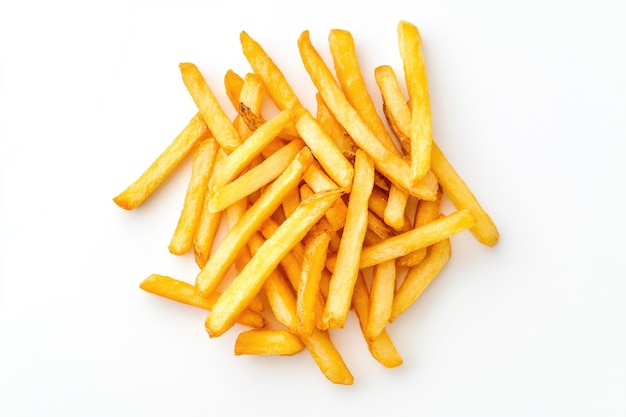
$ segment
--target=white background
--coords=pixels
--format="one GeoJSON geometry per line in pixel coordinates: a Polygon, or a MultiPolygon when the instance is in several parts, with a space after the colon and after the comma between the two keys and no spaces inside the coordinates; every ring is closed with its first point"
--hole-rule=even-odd
{"type": "Polygon", "coordinates": [[[626,29],[619,1],[440,2],[436,1],[228,1],[216,2],[3,2],[0,8],[0,416],[99,416],[322,415],[525,416],[626,416],[626,280],[624,251],[626,163],[626,29]],[[306,352],[294,357],[235,357],[232,352],[236,331],[210,340],[203,329],[204,312],[144,293],[137,286],[151,272],[193,281],[196,271],[192,258],[171,256],[166,249],[181,207],[189,170],[189,160],[140,209],[126,213],[110,200],[140,174],[196,112],[179,76],[178,62],[196,62],[232,117],[222,86],[223,74],[230,68],[243,75],[250,70],[240,50],[238,34],[243,29],[260,42],[281,67],[306,105],[314,104],[314,90],[297,54],[296,41],[301,31],[309,28],[313,42],[327,59],[327,31],[335,27],[351,30],[373,93],[373,68],[386,63],[401,71],[395,28],[401,18],[417,24],[423,36],[436,140],[500,227],[501,241],[494,249],[481,246],[467,232],[453,238],[454,259],[414,306],[387,329],[405,360],[402,367],[386,370],[370,357],[353,318],[333,338],[356,379],[353,387],[335,386],[325,379],[306,352]]]}

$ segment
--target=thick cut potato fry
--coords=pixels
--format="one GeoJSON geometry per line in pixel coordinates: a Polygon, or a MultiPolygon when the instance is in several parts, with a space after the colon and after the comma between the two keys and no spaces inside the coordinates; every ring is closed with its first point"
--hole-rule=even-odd
{"type": "Polygon", "coordinates": [[[447,238],[466,229],[473,227],[476,223],[476,217],[468,210],[459,210],[447,216],[407,232],[397,235],[378,244],[372,245],[363,249],[361,253],[360,264],[360,268],[364,268],[382,263],[402,256],[421,248],[429,246],[439,241],[447,238]]]}
{"type": "Polygon", "coordinates": [[[451,248],[450,239],[444,239],[434,244],[429,248],[426,256],[422,262],[409,270],[403,282],[398,289],[394,298],[390,321],[394,320],[411,305],[415,302],[415,301],[449,261],[451,254],[451,248]]]}
{"type": "Polygon", "coordinates": [[[315,326],[315,318],[316,305],[319,299],[319,283],[324,266],[327,252],[330,241],[330,234],[324,230],[309,237],[305,246],[304,260],[302,264],[300,284],[297,290],[297,311],[299,326],[299,334],[310,336],[315,326]]]}
{"type": "Polygon", "coordinates": [[[235,355],[274,355],[289,356],[294,355],[300,352],[304,349],[305,345],[297,335],[285,330],[267,329],[261,330],[251,330],[240,333],[235,342],[234,351],[235,355]]]}
{"type": "Polygon", "coordinates": [[[295,112],[296,129],[315,157],[320,164],[335,182],[347,192],[349,192],[354,174],[352,164],[345,157],[340,150],[308,111],[309,110],[301,109],[295,112]]]}
{"type": "Polygon", "coordinates": [[[230,153],[223,163],[216,168],[210,180],[210,186],[212,190],[216,190],[222,187],[237,177],[264,148],[277,136],[281,129],[291,121],[291,112],[286,109],[268,121],[255,131],[239,146],[230,153]]]}
{"type": "Polygon", "coordinates": [[[302,107],[300,102],[295,93],[281,71],[259,44],[245,32],[241,32],[240,39],[244,55],[252,68],[262,81],[268,93],[280,110],[290,109],[294,109],[302,107]]]}
{"type": "Polygon", "coordinates": [[[341,195],[341,191],[327,191],[302,202],[294,212],[259,249],[247,265],[228,287],[214,305],[213,309],[207,320],[206,325],[210,336],[214,337],[222,334],[233,325],[235,319],[262,287],[264,282],[281,260],[306,234],[310,229],[324,214],[341,195]]]}
{"type": "Polygon", "coordinates": [[[304,172],[311,165],[312,157],[308,148],[303,148],[281,176],[276,179],[253,205],[246,211],[238,222],[225,236],[196,278],[196,285],[201,294],[207,295],[217,288],[240,250],[245,244],[252,234],[260,228],[262,223],[279,207],[282,200],[289,191],[297,186],[304,172]]]}
{"type": "MultiPolygon", "coordinates": [[[[202,308],[210,311],[221,294],[216,292],[207,298],[201,296],[193,285],[164,275],[152,274],[140,283],[140,288],[147,292],[157,295],[192,306],[202,308]]],[[[265,319],[258,313],[249,309],[244,309],[236,321],[239,323],[250,327],[259,328],[264,327],[265,323],[265,319]]]]}
{"type": "Polygon", "coordinates": [[[333,76],[321,57],[310,42],[309,33],[304,31],[298,41],[299,50],[305,67],[322,98],[337,120],[346,130],[358,146],[374,159],[376,166],[388,179],[401,188],[420,198],[431,200],[435,198],[436,179],[425,177],[420,184],[409,184],[410,168],[408,163],[399,155],[388,149],[368,128],[359,116],[355,109],[350,105],[333,76]]]}
{"type": "Polygon", "coordinates": [[[396,283],[396,267],[395,260],[390,260],[374,266],[370,294],[370,307],[366,330],[366,338],[371,341],[376,339],[381,333],[389,321],[391,313],[396,283]]]}
{"type": "Polygon", "coordinates": [[[398,42],[404,69],[407,88],[411,105],[411,127],[409,136],[411,145],[411,164],[410,180],[411,184],[418,182],[430,170],[430,163],[432,143],[432,124],[430,103],[427,79],[421,43],[421,37],[416,26],[406,21],[401,21],[398,25],[398,42]]]}
{"type": "Polygon", "coordinates": [[[194,153],[191,176],[187,190],[181,214],[175,230],[169,245],[169,251],[176,255],[182,255],[188,252],[192,246],[194,236],[198,225],[205,196],[207,193],[209,177],[213,169],[214,164],[219,145],[213,138],[208,138],[199,143],[194,153]]]}
{"type": "Polygon", "coordinates": [[[368,201],[374,185],[374,165],[370,157],[359,149],[356,155],[354,181],[348,204],[345,224],[337,256],[337,263],[331,279],[329,292],[324,311],[323,320],[323,325],[328,328],[343,328],[350,306],[354,284],[357,278],[360,256],[359,250],[362,246],[367,227],[368,201]]]}
{"type": "Polygon", "coordinates": [[[187,125],[176,137],[170,144],[142,174],[120,194],[114,197],[113,201],[120,207],[127,210],[131,210],[139,206],[164,180],[180,163],[193,148],[198,141],[208,137],[210,133],[200,114],[196,114],[187,125]]]}
{"type": "Polygon", "coordinates": [[[278,177],[287,167],[295,157],[298,152],[303,148],[304,142],[300,140],[294,140],[286,145],[259,164],[246,172],[233,181],[216,190],[210,198],[209,209],[212,213],[223,210],[230,205],[260,189],[278,177]]]}
{"type": "Polygon", "coordinates": [[[182,63],[179,65],[183,81],[205,122],[212,134],[220,144],[226,151],[232,151],[242,142],[234,126],[226,114],[208,85],[201,73],[195,65],[191,63],[182,63]]]}

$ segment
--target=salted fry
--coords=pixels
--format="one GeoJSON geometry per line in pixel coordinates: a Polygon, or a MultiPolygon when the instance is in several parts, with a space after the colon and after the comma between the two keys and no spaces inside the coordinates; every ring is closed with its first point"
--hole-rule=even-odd
{"type": "Polygon", "coordinates": [[[352,165],[345,157],[340,150],[308,111],[304,109],[300,109],[295,111],[295,125],[298,132],[320,164],[336,183],[341,187],[348,192],[351,186],[353,175],[353,169],[352,165]]]}
{"type": "Polygon", "coordinates": [[[451,248],[450,239],[443,239],[430,247],[426,256],[420,264],[410,269],[403,282],[398,289],[394,298],[390,321],[395,319],[411,305],[415,302],[415,301],[449,261],[451,254],[451,248]]]}
{"type": "Polygon", "coordinates": [[[376,137],[368,128],[359,116],[355,109],[350,105],[333,76],[321,57],[310,42],[308,31],[304,31],[298,41],[299,50],[305,67],[318,91],[333,114],[350,135],[357,145],[367,153],[374,161],[377,167],[388,179],[401,188],[422,199],[435,199],[435,193],[436,179],[426,177],[418,184],[409,184],[409,164],[379,141],[376,137]]]}
{"type": "MultiPolygon", "coordinates": [[[[218,298],[221,294],[216,292],[207,298],[201,296],[193,285],[164,275],[153,274],[144,279],[140,284],[140,288],[147,292],[192,306],[202,308],[210,311],[218,298]]],[[[265,326],[265,319],[258,313],[249,309],[244,309],[236,321],[239,323],[250,327],[259,328],[265,326]]]]}
{"type": "Polygon", "coordinates": [[[295,157],[298,152],[303,148],[304,144],[301,140],[294,140],[286,145],[253,168],[243,174],[233,181],[216,190],[210,198],[209,205],[209,211],[214,212],[221,211],[230,205],[260,189],[278,177],[287,167],[295,157]]]}
{"type": "Polygon", "coordinates": [[[294,355],[302,351],[305,346],[297,335],[285,330],[267,329],[261,330],[251,330],[245,331],[239,334],[235,342],[234,351],[235,355],[274,355],[289,356],[294,355]]]}
{"type": "Polygon", "coordinates": [[[183,81],[196,105],[204,121],[209,128],[212,134],[225,150],[232,151],[242,142],[233,124],[227,116],[199,70],[193,63],[182,63],[179,65],[183,81]]]}
{"type": "Polygon", "coordinates": [[[355,175],[352,190],[349,199],[344,229],[337,256],[337,262],[330,283],[330,288],[323,315],[323,324],[328,328],[340,328],[344,325],[350,306],[354,285],[358,275],[360,255],[358,248],[362,247],[367,227],[368,202],[374,183],[374,165],[369,156],[359,149],[356,154],[355,167],[355,175]]]}
{"type": "Polygon", "coordinates": [[[141,175],[121,193],[112,200],[120,207],[127,210],[131,210],[139,206],[163,181],[185,157],[193,148],[196,143],[200,140],[208,137],[210,133],[200,114],[196,114],[190,121],[186,127],[181,131],[171,143],[141,175]]]}
{"type": "Polygon", "coordinates": [[[291,121],[291,112],[287,110],[281,112],[273,118],[269,120],[256,130],[239,146],[230,153],[223,163],[216,167],[210,181],[211,190],[216,190],[224,186],[238,176],[254,158],[260,154],[264,147],[270,143],[277,136],[281,129],[291,121]]]}
{"type": "Polygon", "coordinates": [[[360,268],[364,268],[382,263],[383,262],[394,259],[447,238],[466,229],[473,227],[476,223],[476,217],[468,210],[460,210],[425,225],[401,234],[397,235],[378,244],[368,246],[361,251],[360,268]]]}
{"type": "Polygon", "coordinates": [[[401,21],[398,25],[398,42],[404,69],[407,88],[411,105],[411,125],[409,136],[411,145],[410,180],[411,184],[417,183],[429,171],[432,145],[432,124],[430,103],[427,79],[421,43],[421,37],[416,26],[406,21],[401,21]]]}
{"type": "Polygon", "coordinates": [[[209,176],[212,171],[219,144],[213,138],[209,138],[199,143],[194,153],[191,176],[187,190],[181,214],[175,230],[169,245],[169,251],[176,255],[182,255],[188,252],[192,246],[193,240],[199,221],[204,200],[208,187],[209,176]]]}
{"type": "Polygon", "coordinates": [[[324,214],[341,195],[341,191],[329,191],[315,196],[301,203],[295,211],[261,247],[246,266],[227,288],[215,304],[212,311],[207,320],[206,326],[211,337],[219,336],[232,326],[234,320],[258,292],[267,278],[279,263],[283,256],[291,250],[306,234],[310,229],[324,214]]]}

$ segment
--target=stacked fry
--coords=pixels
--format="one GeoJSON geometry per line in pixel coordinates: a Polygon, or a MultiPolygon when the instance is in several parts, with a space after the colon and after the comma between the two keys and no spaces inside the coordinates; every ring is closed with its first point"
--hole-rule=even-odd
{"type": "Polygon", "coordinates": [[[275,62],[249,34],[241,32],[241,47],[253,71],[242,77],[230,70],[224,77],[225,90],[237,113],[235,120],[229,118],[195,64],[180,63],[182,79],[199,112],[145,172],[113,201],[128,211],[140,205],[190,152],[193,156],[191,175],[178,224],[169,243],[169,251],[177,256],[193,251],[199,270],[194,283],[161,275],[151,275],[140,284],[145,291],[209,310],[205,326],[210,337],[220,336],[238,323],[251,328],[238,334],[234,354],[292,355],[307,349],[330,382],[352,385],[354,378],[331,340],[328,330],[343,328],[350,310],[356,312],[364,338],[373,357],[386,367],[396,367],[403,362],[385,327],[408,308],[445,266],[451,255],[450,237],[467,229],[484,245],[493,246],[498,240],[498,229],[433,140],[428,87],[419,31],[413,24],[402,20],[398,25],[398,41],[408,99],[404,96],[400,82],[391,66],[376,67],[374,76],[384,103],[380,117],[360,69],[352,35],[346,30],[331,30],[329,40],[335,76],[310,41],[307,30],[297,39],[301,59],[317,90],[315,115],[303,105],[275,62]],[[265,119],[260,107],[266,93],[278,109],[275,115],[265,119]],[[440,211],[443,197],[452,201],[456,211],[445,215],[440,211]],[[218,238],[217,231],[221,223],[227,223],[227,232],[218,238]],[[237,271],[232,280],[226,278],[231,270],[237,271]]]}

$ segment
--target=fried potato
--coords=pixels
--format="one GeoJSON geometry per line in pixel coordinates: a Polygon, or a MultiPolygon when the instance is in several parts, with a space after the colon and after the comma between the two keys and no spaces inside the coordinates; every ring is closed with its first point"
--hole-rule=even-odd
{"type": "Polygon", "coordinates": [[[297,335],[285,330],[266,329],[260,330],[249,330],[239,334],[235,342],[234,352],[236,356],[245,354],[252,355],[274,355],[289,356],[294,355],[302,351],[305,346],[297,335]]]}

